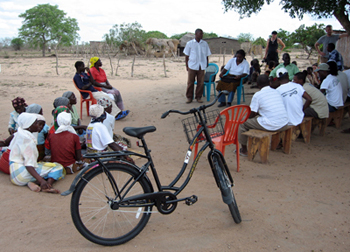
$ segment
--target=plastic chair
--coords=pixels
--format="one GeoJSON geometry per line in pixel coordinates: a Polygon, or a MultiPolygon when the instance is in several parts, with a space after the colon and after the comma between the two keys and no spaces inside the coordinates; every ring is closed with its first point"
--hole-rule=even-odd
{"type": "MultiPolygon", "coordinates": [[[[210,93],[211,87],[213,84],[214,96],[215,97],[216,97],[215,80],[217,74],[219,70],[219,68],[217,64],[213,63],[209,63],[208,66],[205,71],[204,83],[203,96],[205,97],[206,92],[207,94],[207,101],[210,101],[210,93]]],[[[197,81],[194,83],[197,84],[197,81]]]]}
{"type": "MultiPolygon", "coordinates": [[[[240,81],[240,85],[238,86],[236,91],[237,95],[237,104],[238,106],[241,102],[241,95],[243,95],[243,102],[245,102],[245,96],[243,82],[244,79],[248,78],[248,75],[245,75],[247,76],[241,78],[240,81]]],[[[228,70],[224,76],[228,75],[229,73],[229,72],[228,70]]]]}
{"type": "Polygon", "coordinates": [[[78,88],[78,87],[74,81],[74,78],[73,80],[74,86],[77,88],[81,95],[80,104],[80,119],[82,119],[82,110],[84,101],[86,104],[87,114],[89,117],[89,110],[90,102],[91,100],[92,104],[97,104],[97,103],[96,99],[94,99],[91,91],[87,90],[83,90],[78,88]],[[89,95],[89,98],[84,98],[81,93],[81,92],[90,94],[89,95]]]}
{"type": "MultiPolygon", "coordinates": [[[[223,155],[225,155],[225,148],[227,145],[234,144],[236,145],[237,172],[239,172],[239,150],[238,135],[238,131],[239,125],[244,123],[249,117],[251,110],[249,106],[245,105],[235,105],[225,109],[220,112],[220,116],[225,117],[224,134],[220,136],[212,137],[212,141],[215,143],[215,148],[222,152],[223,155]]],[[[198,148],[198,143],[196,143],[195,148],[195,157],[197,156],[198,148]]],[[[218,117],[213,125],[207,127],[211,128],[215,127],[218,121],[219,117],[218,117]]]]}

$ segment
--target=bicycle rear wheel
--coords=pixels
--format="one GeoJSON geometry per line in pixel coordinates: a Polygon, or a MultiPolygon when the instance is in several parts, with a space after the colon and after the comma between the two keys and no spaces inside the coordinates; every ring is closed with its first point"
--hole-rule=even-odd
{"type": "MultiPolygon", "coordinates": [[[[116,210],[112,210],[111,206],[112,200],[117,198],[110,181],[100,165],[89,171],[78,183],[72,196],[71,203],[71,213],[74,224],[79,232],[87,239],[98,244],[108,246],[118,245],[127,242],[139,234],[147,224],[151,214],[152,206],[138,207],[120,207],[116,210]]],[[[131,184],[138,175],[137,171],[128,165],[111,163],[106,165],[110,173],[113,177],[122,196],[127,191],[126,197],[152,192],[151,186],[145,178],[142,178],[138,181],[130,188],[131,184]]],[[[135,203],[147,203],[144,201],[139,201],[135,203]]]]}
{"type": "Polygon", "coordinates": [[[227,174],[223,163],[221,159],[214,155],[213,160],[213,164],[218,178],[219,186],[222,196],[223,200],[228,206],[231,214],[235,223],[238,224],[241,222],[241,218],[240,214],[235,197],[232,190],[231,183],[227,174]]]}

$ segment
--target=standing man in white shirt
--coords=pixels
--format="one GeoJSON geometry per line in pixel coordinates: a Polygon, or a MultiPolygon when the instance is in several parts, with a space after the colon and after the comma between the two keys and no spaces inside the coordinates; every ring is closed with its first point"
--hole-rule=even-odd
{"type": "Polygon", "coordinates": [[[200,29],[196,29],[195,34],[195,39],[191,40],[192,41],[187,42],[186,46],[184,50],[186,66],[186,69],[188,73],[188,78],[186,94],[187,99],[186,103],[191,103],[193,99],[194,91],[194,85],[195,79],[197,76],[197,85],[195,93],[195,99],[200,103],[204,102],[201,99],[203,94],[205,69],[207,68],[208,64],[208,58],[211,54],[209,47],[206,41],[202,41],[203,35],[203,31],[200,29]]]}

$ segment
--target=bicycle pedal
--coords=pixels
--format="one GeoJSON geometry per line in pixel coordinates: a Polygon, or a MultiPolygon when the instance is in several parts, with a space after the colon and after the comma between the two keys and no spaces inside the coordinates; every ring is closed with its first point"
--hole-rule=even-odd
{"type": "Polygon", "coordinates": [[[191,197],[186,198],[185,203],[190,206],[191,205],[192,205],[198,201],[198,197],[196,195],[192,195],[191,197]]]}

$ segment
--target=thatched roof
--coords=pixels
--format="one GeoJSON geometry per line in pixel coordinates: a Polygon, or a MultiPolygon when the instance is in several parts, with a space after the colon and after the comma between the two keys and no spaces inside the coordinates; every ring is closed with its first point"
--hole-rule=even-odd
{"type": "Polygon", "coordinates": [[[182,37],[181,37],[179,41],[180,41],[180,47],[185,47],[187,42],[195,38],[195,35],[191,33],[188,33],[186,34],[182,37]]]}

